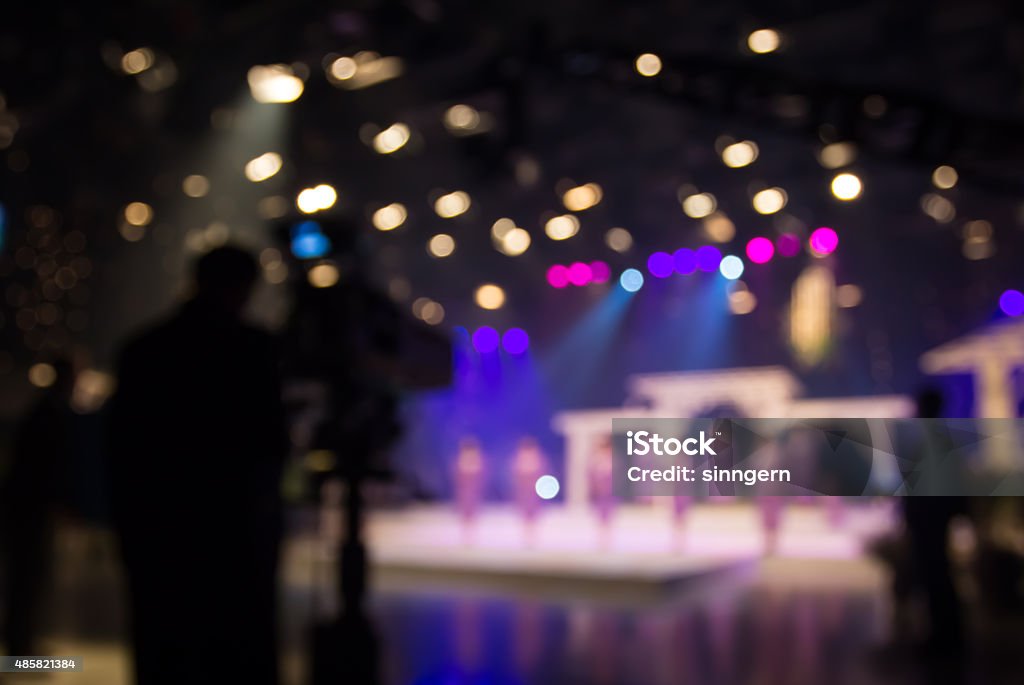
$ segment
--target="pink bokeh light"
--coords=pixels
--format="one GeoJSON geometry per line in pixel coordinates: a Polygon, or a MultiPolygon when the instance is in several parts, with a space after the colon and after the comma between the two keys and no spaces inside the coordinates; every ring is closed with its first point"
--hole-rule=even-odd
{"type": "Polygon", "coordinates": [[[748,257],[753,263],[762,264],[766,263],[773,258],[775,251],[775,247],[770,239],[763,237],[755,237],[748,242],[746,248],[746,253],[748,257]]]}
{"type": "Polygon", "coordinates": [[[590,283],[593,279],[593,273],[591,267],[587,264],[580,262],[576,262],[569,266],[568,271],[568,281],[575,286],[584,286],[590,283]]]}
{"type": "Polygon", "coordinates": [[[800,253],[801,247],[801,241],[797,235],[790,233],[784,233],[779,236],[776,241],[779,254],[784,257],[793,257],[800,253]]]}
{"type": "Polygon", "coordinates": [[[590,264],[592,275],[592,282],[597,283],[604,283],[609,281],[611,276],[611,271],[609,265],[602,261],[595,261],[590,264]]]}
{"type": "Polygon", "coordinates": [[[569,283],[569,270],[566,266],[556,264],[547,270],[547,279],[550,285],[555,288],[565,288],[569,283]]]}
{"type": "Polygon", "coordinates": [[[834,229],[827,227],[820,227],[811,233],[809,240],[809,244],[814,253],[821,256],[827,255],[833,253],[836,249],[838,245],[838,235],[834,229]]]}

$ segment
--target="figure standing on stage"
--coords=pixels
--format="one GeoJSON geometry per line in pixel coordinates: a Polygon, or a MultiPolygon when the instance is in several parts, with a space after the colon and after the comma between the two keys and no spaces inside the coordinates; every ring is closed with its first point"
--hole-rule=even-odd
{"type": "Polygon", "coordinates": [[[687,543],[686,529],[687,515],[695,498],[691,495],[677,495],[673,497],[673,525],[674,541],[677,548],[681,550],[685,550],[687,543]]]}
{"type": "Polygon", "coordinates": [[[783,513],[786,505],[790,498],[781,496],[769,495],[756,497],[760,514],[764,541],[763,549],[765,554],[772,555],[778,551],[779,532],[783,513]]]}
{"type": "Polygon", "coordinates": [[[589,466],[589,484],[592,502],[596,508],[599,520],[600,534],[600,543],[602,547],[609,547],[611,540],[611,520],[615,505],[613,477],[613,470],[614,462],[610,438],[605,438],[599,444],[591,459],[589,466]]]}
{"type": "Polygon", "coordinates": [[[473,542],[475,526],[483,500],[485,478],[484,461],[479,442],[475,437],[465,437],[460,442],[459,450],[454,467],[454,491],[456,507],[461,521],[463,539],[468,545],[473,542]]]}
{"type": "Polygon", "coordinates": [[[545,473],[546,461],[536,440],[531,437],[524,437],[519,442],[513,462],[515,497],[517,507],[524,521],[524,537],[527,545],[532,545],[535,537],[535,522],[540,510],[541,500],[536,491],[536,485],[538,478],[545,473]]]}

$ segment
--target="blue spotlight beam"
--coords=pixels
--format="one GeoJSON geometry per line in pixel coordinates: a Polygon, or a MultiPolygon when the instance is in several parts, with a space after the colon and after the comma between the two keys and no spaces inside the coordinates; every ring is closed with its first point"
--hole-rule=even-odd
{"type": "Polygon", "coordinates": [[[616,335],[633,299],[633,294],[622,287],[613,287],[603,299],[593,307],[541,361],[545,376],[563,379],[559,387],[563,395],[562,399],[572,404],[578,404],[586,400],[586,393],[591,382],[599,376],[616,335]]]}

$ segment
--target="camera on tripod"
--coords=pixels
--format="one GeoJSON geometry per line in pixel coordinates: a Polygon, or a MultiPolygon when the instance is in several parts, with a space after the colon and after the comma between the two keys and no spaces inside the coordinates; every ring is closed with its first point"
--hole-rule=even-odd
{"type": "Polygon", "coordinates": [[[292,313],[286,327],[283,344],[284,372],[294,400],[305,405],[307,420],[305,448],[335,455],[323,475],[341,474],[356,467],[364,477],[389,478],[391,471],[386,451],[402,435],[398,412],[401,395],[410,390],[444,387],[452,381],[452,353],[450,340],[442,333],[404,311],[372,282],[367,266],[371,260],[370,250],[354,223],[341,219],[315,221],[307,219],[280,223],[273,233],[289,260],[292,313]]]}

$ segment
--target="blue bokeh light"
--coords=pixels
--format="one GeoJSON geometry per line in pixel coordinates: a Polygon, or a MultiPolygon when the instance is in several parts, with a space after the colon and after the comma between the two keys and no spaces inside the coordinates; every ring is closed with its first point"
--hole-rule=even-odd
{"type": "Polygon", "coordinates": [[[329,239],[321,233],[307,233],[294,236],[291,243],[291,250],[294,256],[300,259],[311,259],[320,258],[326,255],[330,250],[331,244],[329,239]]]}
{"type": "Polygon", "coordinates": [[[331,242],[323,233],[320,224],[314,221],[304,221],[292,226],[292,232],[291,251],[296,258],[303,259],[314,259],[323,257],[331,250],[331,242]]]}
{"type": "Polygon", "coordinates": [[[514,355],[520,355],[526,352],[529,346],[529,337],[525,330],[518,328],[512,328],[505,331],[502,337],[502,346],[507,353],[514,355]]]}
{"type": "Polygon", "coordinates": [[[744,273],[744,264],[742,259],[734,255],[726,255],[720,262],[719,270],[724,277],[730,280],[736,280],[744,273]]]}
{"type": "Polygon", "coordinates": [[[292,228],[292,237],[302,235],[322,233],[322,226],[316,221],[307,220],[296,224],[292,228]]]}
{"type": "Polygon", "coordinates": [[[452,335],[456,344],[463,344],[468,345],[470,342],[470,335],[468,329],[464,326],[459,325],[452,328],[452,335]]]}
{"type": "Polygon", "coordinates": [[[644,278],[642,273],[638,270],[633,268],[629,268],[622,273],[619,280],[621,287],[628,292],[636,292],[640,290],[644,283],[644,278]]]}

